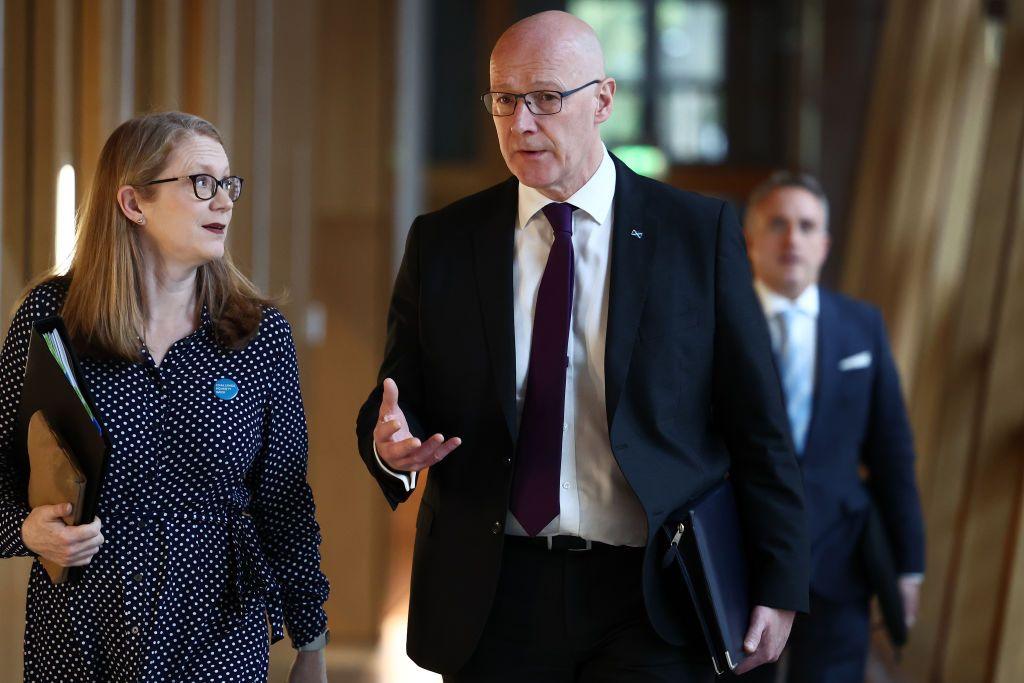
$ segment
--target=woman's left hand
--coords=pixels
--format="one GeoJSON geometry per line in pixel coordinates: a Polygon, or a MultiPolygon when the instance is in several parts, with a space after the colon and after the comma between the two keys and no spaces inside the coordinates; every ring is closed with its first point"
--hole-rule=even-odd
{"type": "Polygon", "coordinates": [[[297,651],[295,659],[288,678],[289,683],[327,683],[325,662],[323,650],[315,651],[297,651]]]}

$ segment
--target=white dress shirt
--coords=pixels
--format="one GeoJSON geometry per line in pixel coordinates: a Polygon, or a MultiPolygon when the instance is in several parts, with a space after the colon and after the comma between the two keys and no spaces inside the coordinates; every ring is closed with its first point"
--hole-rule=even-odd
{"type": "MultiPolygon", "coordinates": [[[[610,248],[616,173],[610,156],[606,149],[600,166],[584,186],[565,201],[578,208],[573,215],[573,241],[575,260],[575,276],[572,317],[567,349],[569,364],[567,375],[560,477],[560,514],[541,531],[542,536],[565,534],[615,545],[643,546],[646,542],[646,515],[616,463],[610,446],[605,399],[605,351],[608,310],[610,248]]],[[[520,184],[514,251],[513,275],[517,414],[522,416],[537,294],[554,236],[553,231],[541,209],[552,201],[537,190],[520,184]]],[[[521,525],[510,512],[507,517],[506,534],[525,535],[521,525]]]]}
{"type": "MultiPolygon", "coordinates": [[[[778,354],[785,334],[779,314],[787,310],[794,310],[799,314],[794,319],[791,343],[795,345],[805,357],[809,358],[811,368],[816,367],[817,340],[817,323],[820,306],[820,294],[817,284],[811,284],[794,301],[772,290],[760,280],[755,280],[755,287],[768,323],[773,351],[778,354]]],[[[815,378],[811,377],[812,387],[815,378]]]]}
{"type": "Polygon", "coordinates": [[[802,458],[812,415],[816,368],[817,336],[817,322],[820,305],[820,294],[816,284],[809,285],[794,301],[773,291],[759,280],[755,285],[768,322],[775,356],[785,399],[793,445],[797,456],[802,458]],[[791,328],[787,330],[787,319],[791,328]]]}
{"type": "MultiPolygon", "coordinates": [[[[573,215],[573,241],[575,260],[575,277],[571,328],[567,346],[568,362],[560,475],[560,514],[541,531],[540,536],[565,534],[614,545],[645,546],[648,527],[643,509],[624,477],[611,451],[605,400],[605,351],[608,308],[610,247],[616,175],[612,159],[605,148],[602,163],[588,182],[566,201],[578,208],[573,215]]],[[[552,201],[537,190],[520,184],[515,232],[513,274],[517,421],[522,413],[537,296],[555,234],[541,209],[552,201]]],[[[410,490],[416,486],[416,473],[397,472],[386,467],[378,456],[378,464],[410,490]]],[[[526,535],[519,521],[508,511],[505,532],[512,535],[526,535]]]]}

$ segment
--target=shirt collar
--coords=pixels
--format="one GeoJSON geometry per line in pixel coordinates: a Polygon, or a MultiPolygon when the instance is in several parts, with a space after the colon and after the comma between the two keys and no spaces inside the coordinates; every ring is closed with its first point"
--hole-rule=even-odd
{"type": "MultiPolygon", "coordinates": [[[[603,158],[598,168],[591,178],[575,193],[565,201],[588,214],[599,226],[606,222],[610,214],[615,191],[616,177],[614,165],[606,147],[602,144],[603,158]]],[[[523,229],[541,209],[554,201],[538,190],[520,183],[518,191],[518,227],[523,229]]]]}
{"type": "Polygon", "coordinates": [[[811,284],[794,300],[776,292],[759,280],[755,280],[755,287],[765,313],[766,317],[771,318],[785,310],[794,309],[812,318],[817,319],[820,307],[820,297],[818,284],[811,284]]]}

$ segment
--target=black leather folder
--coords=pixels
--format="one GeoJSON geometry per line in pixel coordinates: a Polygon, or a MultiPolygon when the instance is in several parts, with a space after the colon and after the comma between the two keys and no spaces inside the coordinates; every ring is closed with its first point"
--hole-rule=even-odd
{"type": "Polygon", "coordinates": [[[902,599],[898,584],[898,574],[892,548],[880,513],[873,501],[869,507],[860,545],[867,582],[871,590],[878,598],[879,609],[891,642],[896,650],[904,646],[908,639],[909,632],[906,623],[902,599]]]}
{"type": "MultiPolygon", "coordinates": [[[[80,511],[76,511],[75,518],[81,524],[90,523],[94,520],[110,444],[106,430],[101,423],[92,397],[86,385],[80,364],[73,351],[68,334],[60,317],[49,317],[34,323],[29,345],[22,396],[15,426],[15,452],[20,459],[19,468],[27,499],[28,480],[31,475],[28,456],[28,431],[31,418],[37,411],[41,411],[50,427],[70,453],[86,481],[80,511]],[[66,356],[82,396],[75,391],[42,335],[55,330],[60,334],[66,356]]],[[[74,581],[81,572],[81,568],[73,568],[69,580],[74,581]]]]}
{"type": "Polygon", "coordinates": [[[742,645],[750,621],[749,572],[745,555],[739,517],[732,485],[727,479],[685,507],[681,514],[663,526],[663,533],[668,542],[662,565],[674,574],[674,579],[684,583],[702,629],[716,673],[720,675],[733,670],[747,657],[742,645]]]}

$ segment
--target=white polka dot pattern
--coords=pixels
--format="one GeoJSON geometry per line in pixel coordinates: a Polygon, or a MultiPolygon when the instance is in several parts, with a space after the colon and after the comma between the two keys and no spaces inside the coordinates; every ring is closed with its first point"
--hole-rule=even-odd
{"type": "MultiPolygon", "coordinates": [[[[278,310],[267,308],[257,337],[242,351],[229,351],[214,341],[212,323],[204,309],[200,329],[173,344],[158,368],[145,348],[141,363],[82,358],[82,369],[112,443],[98,508],[106,541],[76,585],[52,586],[38,561],[33,565],[29,585],[25,639],[25,680],[30,681],[266,681],[269,644],[282,638],[285,623],[295,648],[310,642],[325,631],[328,584],[318,565],[320,536],[311,492],[306,480],[307,434],[290,326],[278,310]],[[213,385],[224,378],[237,384],[238,394],[229,400],[217,396],[213,385]]],[[[58,313],[67,285],[57,280],[35,288],[17,312],[0,353],[0,556],[28,555],[19,531],[28,511],[13,478],[13,433],[32,321],[58,313]]]]}

